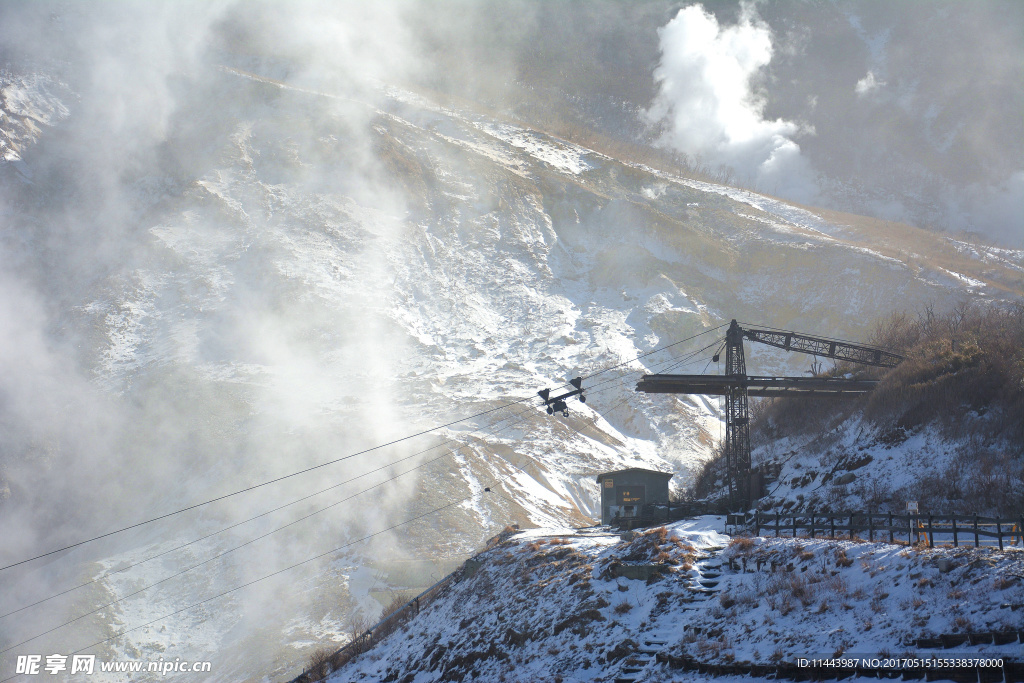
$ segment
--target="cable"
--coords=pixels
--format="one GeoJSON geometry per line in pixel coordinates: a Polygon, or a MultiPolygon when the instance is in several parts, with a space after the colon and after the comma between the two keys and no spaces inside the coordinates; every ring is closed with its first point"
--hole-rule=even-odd
{"type": "Polygon", "coordinates": [[[329,461],[316,465],[226,494],[162,515],[53,550],[1,567],[1,571],[104,538],[185,512],[275,483],[362,455],[448,427],[514,405],[535,399],[535,397],[526,397],[456,420],[409,435],[329,461]]]}
{"type": "MultiPolygon", "coordinates": [[[[367,476],[446,445],[459,442],[455,439],[448,439],[440,443],[407,456],[373,469],[351,478],[302,497],[230,525],[217,531],[161,552],[135,563],[118,569],[116,573],[120,573],[141,565],[152,560],[208,539],[234,528],[281,510],[367,476]]],[[[11,611],[0,616],[2,619],[83,587],[91,585],[112,574],[108,573],[94,579],[11,611]]],[[[492,429],[499,423],[510,418],[502,418],[488,428],[492,429]]]]}
{"type": "MultiPolygon", "coordinates": [[[[163,615],[146,623],[126,629],[104,639],[78,649],[69,654],[74,655],[112,640],[170,617],[176,615],[243,589],[262,581],[308,563],[340,551],[353,545],[406,525],[428,516],[460,504],[473,497],[471,495],[431,510],[386,528],[349,542],[330,550],[311,557],[281,569],[192,604],[168,614],[163,615]]],[[[496,487],[498,483],[504,484],[505,479],[493,478],[491,487],[496,487]]],[[[15,675],[2,680],[0,683],[7,683],[19,675],[15,675]]]]}
{"type": "MultiPolygon", "coordinates": [[[[536,399],[532,396],[523,398],[440,425],[344,456],[226,494],[130,525],[83,540],[0,567],[2,571],[39,559],[161,520],[275,483],[399,443],[494,412],[501,409],[536,399]]],[[[692,336],[639,355],[635,358],[588,375],[584,379],[590,378],[693,339],[725,326],[725,323],[715,328],[710,328],[692,336]]]]}
{"type": "MultiPolygon", "coordinates": [[[[684,363],[687,359],[697,355],[720,343],[717,339],[713,343],[706,346],[693,352],[684,358],[683,360],[667,369],[671,370],[674,369],[678,366],[695,362],[691,360],[684,363]]],[[[709,358],[713,359],[713,356],[709,358]]],[[[697,360],[702,360],[703,358],[697,360]]],[[[667,372],[663,374],[668,374],[667,372]]]]}
{"type": "Polygon", "coordinates": [[[724,339],[721,345],[709,360],[701,374],[706,374],[708,368],[712,362],[717,362],[717,359],[720,358],[721,353],[725,346],[726,343],[724,339]]]}
{"type": "MultiPolygon", "coordinates": [[[[262,581],[313,561],[337,552],[355,544],[406,525],[423,518],[462,503],[469,498],[467,497],[421,514],[402,522],[360,538],[328,551],[299,562],[223,592],[140,625],[122,631],[114,635],[92,644],[78,649],[71,653],[73,655],[102,644],[136,630],[149,626],[162,620],[220,598],[224,596],[243,589],[262,581]]],[[[5,683],[15,678],[17,674],[0,682],[5,683]]]]}
{"type": "MultiPolygon", "coordinates": [[[[596,414],[594,418],[589,421],[591,426],[596,426],[596,422],[598,417],[608,421],[607,415],[630,400],[630,396],[628,395],[621,401],[620,401],[610,408],[605,409],[603,412],[594,410],[596,414]]],[[[710,347],[709,346],[686,355],[680,360],[671,360],[660,363],[662,365],[673,364],[667,369],[672,369],[682,363],[686,362],[688,358],[710,347]]],[[[569,423],[565,421],[564,425],[585,439],[591,438],[569,423]]],[[[630,374],[641,372],[646,372],[646,370],[627,372],[618,379],[621,379],[630,374]]],[[[600,390],[592,393],[598,393],[605,390],[600,390]]]]}
{"type": "MultiPolygon", "coordinates": [[[[286,528],[311,517],[344,502],[350,500],[355,497],[375,488],[377,488],[394,480],[426,465],[441,459],[442,458],[455,453],[465,447],[471,445],[469,442],[458,448],[451,451],[419,465],[408,470],[404,472],[372,486],[341,500],[337,501],[334,503],[311,513],[289,523],[260,536],[221,553],[193,566],[181,571],[162,580],[138,590],[133,593],[120,597],[116,600],[101,607],[96,609],[89,613],[81,615],[72,620],[61,625],[53,628],[43,633],[36,635],[29,639],[21,642],[6,649],[0,652],[6,652],[14,648],[19,647],[29,642],[61,628],[72,623],[103,609],[126,599],[164,582],[181,575],[198,567],[208,563],[240,548],[255,542],[285,528],[286,528]]],[[[188,607],[173,613],[169,615],[166,615],[144,625],[136,627],[129,629],[96,644],[87,647],[92,647],[98,644],[101,644],[126,633],[151,624],[161,619],[166,618],[173,615],[190,608],[200,605],[227,594],[248,586],[256,582],[270,577],[288,570],[295,567],[313,560],[341,549],[351,544],[360,541],[354,541],[350,543],[340,547],[339,548],[306,560],[279,571],[243,585],[230,590],[213,597],[192,605],[188,607]]],[[[446,506],[442,506],[429,513],[425,513],[422,515],[413,519],[385,530],[370,535],[358,540],[366,540],[366,539],[397,527],[415,520],[427,514],[432,514],[432,512],[436,512],[451,506],[456,503],[453,503],[446,506]]],[[[342,485],[340,484],[324,490],[297,500],[293,502],[262,514],[245,521],[251,521],[251,520],[290,505],[318,494],[335,487],[342,485]]],[[[513,423],[505,426],[498,430],[492,433],[496,433],[513,425],[518,424],[525,420],[526,418],[522,416],[529,412],[529,409],[520,412],[515,416],[521,418],[513,423]]],[[[665,361],[669,363],[673,363],[676,366],[683,362],[685,362],[687,358],[690,358],[700,352],[713,345],[713,344],[703,349],[698,350],[687,355],[681,360],[677,361],[665,361]]],[[[392,466],[398,462],[404,461],[413,456],[408,456],[408,457],[401,459],[383,467],[376,470],[359,475],[360,476],[352,479],[362,478],[361,477],[384,468],[392,466]]],[[[609,412],[630,399],[628,397],[618,403],[610,409],[609,409],[604,412],[609,412]]],[[[503,421],[511,419],[511,415],[510,417],[504,418],[495,423],[491,426],[491,430],[499,423],[503,421]]],[[[512,499],[499,493],[498,495],[513,503],[516,502],[512,499]]],[[[509,463],[518,470],[525,473],[525,470],[517,466],[513,463],[509,463]]],[[[431,450],[445,444],[440,444],[430,448],[420,452],[420,453],[425,452],[428,450],[431,450]]],[[[575,428],[570,425],[567,425],[572,429],[578,433],[583,434],[579,430],[575,428]]],[[[232,528],[246,522],[240,522],[225,529],[232,528]]],[[[501,407],[507,407],[516,403],[520,403],[521,401],[508,404],[501,407]]],[[[482,437],[472,437],[478,441],[483,441],[482,437]]],[[[203,537],[206,538],[221,532],[217,532],[213,534],[203,537]]],[[[599,412],[597,414],[602,417],[605,415],[599,412]]],[[[504,478],[506,479],[501,480],[502,485],[508,477],[504,478]]],[[[166,551],[160,555],[165,554],[172,551],[166,551]]],[[[621,381],[625,375],[623,377],[617,378],[621,381]]],[[[445,443],[449,443],[453,440],[449,440],[445,443]]],[[[613,368],[609,368],[604,371],[612,369],[613,368]]],[[[80,652],[83,650],[79,650],[75,652],[80,652]]],[[[628,375],[633,373],[625,373],[628,375]]],[[[494,412],[493,411],[484,411],[487,412],[494,412]]],[[[592,422],[596,422],[596,418],[592,422]]],[[[198,539],[196,542],[203,539],[198,539]]],[[[599,372],[594,374],[600,374],[599,372]]],[[[609,386],[608,389],[612,389],[609,386]]],[[[342,483],[348,483],[347,481],[342,483]]],[[[4,680],[10,680],[9,678],[4,680]]],[[[610,382],[605,382],[604,384],[610,382]]],[[[418,455],[418,453],[413,455],[418,455]]],[[[462,501],[458,501],[461,503],[462,501]]]]}
{"type": "MultiPolygon", "coordinates": [[[[710,345],[684,355],[681,359],[673,359],[661,362],[662,365],[669,364],[673,364],[667,369],[672,369],[684,363],[695,355],[704,351],[718,343],[717,340],[710,345]]],[[[592,392],[595,388],[621,379],[629,374],[640,373],[647,373],[649,369],[645,369],[628,371],[616,378],[597,383],[587,388],[587,392],[592,392]]],[[[590,377],[598,375],[602,373],[596,373],[590,377]]]]}
{"type": "Polygon", "coordinates": [[[714,328],[709,328],[699,333],[685,339],[674,342],[663,347],[660,347],[648,352],[641,354],[637,357],[583,377],[581,378],[585,380],[611,370],[628,364],[645,357],[699,337],[710,332],[715,331],[724,327],[730,323],[724,323],[714,328]]]}
{"type": "MultiPolygon", "coordinates": [[[[127,599],[172,579],[183,575],[195,569],[278,532],[370,491],[380,487],[427,465],[442,459],[471,444],[467,444],[417,465],[401,473],[299,518],[295,520],[215,555],[209,558],[126,595],[120,596],[108,603],[16,644],[0,650],[0,655],[78,621],[97,612],[119,603],[127,599]]],[[[526,419],[522,417],[529,409],[517,414],[521,419],[501,428],[505,429],[526,419]]],[[[480,441],[481,437],[473,437],[480,441]]]]}
{"type": "MultiPolygon", "coordinates": [[[[164,551],[139,562],[120,568],[117,572],[122,572],[150,561],[157,558],[176,551],[188,546],[205,540],[236,527],[272,513],[291,506],[325,492],[339,487],[343,485],[364,477],[375,472],[388,468],[422,454],[443,446],[447,444],[456,442],[456,439],[449,439],[445,441],[418,452],[369,471],[352,478],[295,500],[241,521],[219,530],[175,547],[164,551]]],[[[109,575],[109,574],[78,585],[40,600],[16,609],[0,616],[0,619],[7,617],[34,606],[41,604],[50,600],[56,598],[83,587],[93,584],[109,575]]],[[[280,530],[312,515],[307,515],[307,517],[302,518],[262,536],[218,555],[185,570],[139,590],[135,593],[141,592],[156,585],[204,564],[224,555],[265,536],[280,530]]],[[[685,356],[679,361],[674,363],[673,367],[683,362],[688,358],[701,351],[699,350],[685,356]]],[[[499,424],[504,421],[511,419],[507,417],[492,424],[486,429],[492,430],[499,424]]],[[[109,606],[127,598],[134,594],[122,596],[113,602],[98,609],[109,606]]],[[[451,452],[454,453],[466,446],[471,445],[467,443],[451,452]]],[[[617,404],[612,409],[616,408],[626,402],[628,398],[617,404]]],[[[581,432],[570,425],[572,429],[582,436],[581,432]]],[[[512,425],[507,425],[497,430],[500,431],[505,429],[512,425]]],[[[483,439],[479,437],[472,437],[479,441],[483,439]]],[[[435,459],[422,464],[429,464],[429,462],[433,462],[438,459],[435,459]]],[[[324,508],[312,514],[315,514],[328,508],[324,508]]],[[[605,384],[615,380],[611,380],[600,384],[605,384]]],[[[516,420],[516,425],[523,420],[516,420]]],[[[596,416],[592,422],[596,424],[596,416]]],[[[602,413],[598,413],[599,416],[604,417],[602,413]]],[[[521,468],[515,468],[526,473],[521,468]]],[[[518,414],[523,415],[526,411],[518,414]]],[[[617,379],[623,379],[621,377],[617,379]]],[[[333,507],[333,505],[328,507],[333,507]]]]}

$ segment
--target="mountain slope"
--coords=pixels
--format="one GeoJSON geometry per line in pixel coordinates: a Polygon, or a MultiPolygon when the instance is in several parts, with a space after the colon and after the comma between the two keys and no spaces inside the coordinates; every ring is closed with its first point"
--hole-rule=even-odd
{"type": "MultiPolygon", "coordinates": [[[[733,317],[852,339],[864,335],[867,321],[890,310],[961,297],[1017,297],[1024,254],[954,245],[941,236],[913,232],[917,251],[901,259],[899,242],[879,239],[876,224],[845,223],[783,202],[618,159],[473,110],[445,107],[396,88],[343,98],[217,69],[199,77],[156,148],[131,153],[111,177],[95,171],[103,145],[82,132],[92,121],[51,116],[32,145],[17,129],[19,162],[0,166],[5,197],[4,276],[27,291],[17,318],[46,344],[12,344],[7,377],[25,378],[18,406],[62,405],[49,419],[6,412],[0,476],[6,514],[20,533],[3,552],[7,562],[359,451],[460,418],[466,421],[165,523],[72,551],[12,578],[1,602],[5,612],[85,578],[96,582],[76,605],[57,601],[4,633],[5,644],[16,642],[196,564],[206,564],[32,645],[77,649],[448,503],[460,504],[226,599],[208,613],[184,612],[171,621],[114,638],[101,647],[108,657],[173,649],[191,660],[218,657],[219,676],[280,674],[317,641],[342,638],[350,613],[376,614],[375,593],[416,588],[370,568],[411,558],[457,560],[506,523],[583,526],[596,514],[596,473],[633,465],[679,472],[675,486],[684,486],[718,439],[719,409],[712,401],[636,394],[633,383],[643,371],[708,368],[719,326],[733,317]],[[507,404],[585,374],[588,403],[572,403],[569,418],[550,418],[536,403],[507,404]],[[333,485],[340,487],[140,567],[119,569],[333,485]],[[318,510],[318,515],[247,546],[249,540],[318,510]],[[694,339],[636,361],[639,354],[700,334],[694,339]],[[28,363],[26,345],[49,355],[39,364],[28,363]],[[131,472],[131,496],[121,487],[131,472]]],[[[19,106],[63,113],[61,93],[40,87],[19,106]]],[[[758,354],[750,365],[764,372],[802,369],[780,354],[758,354]]],[[[19,89],[47,80],[18,79],[19,89]]]]}
{"type": "MultiPolygon", "coordinates": [[[[741,663],[794,666],[797,656],[809,659],[949,656],[917,648],[910,641],[935,634],[1014,630],[1012,644],[962,645],[956,650],[959,657],[1016,658],[1021,646],[1015,639],[1020,620],[1010,607],[1022,599],[1022,552],[966,549],[926,550],[874,543],[806,539],[730,538],[717,532],[723,519],[699,518],[643,533],[628,541],[607,533],[546,529],[526,531],[476,557],[479,565],[370,649],[342,666],[325,680],[417,682],[479,680],[509,681],[680,680],[681,676],[651,655],[689,656],[706,665],[741,663]],[[655,569],[648,580],[624,577],[642,566],[655,569]],[[939,571],[939,561],[950,560],[953,570],[939,571]]],[[[690,674],[683,679],[703,680],[704,675],[690,674]]]]}

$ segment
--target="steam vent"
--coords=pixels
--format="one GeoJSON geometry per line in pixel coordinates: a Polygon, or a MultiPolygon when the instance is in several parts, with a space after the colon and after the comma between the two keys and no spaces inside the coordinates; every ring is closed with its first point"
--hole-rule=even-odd
{"type": "Polygon", "coordinates": [[[602,524],[609,525],[617,518],[640,516],[645,505],[658,503],[667,504],[669,500],[669,489],[668,484],[673,474],[641,468],[631,468],[598,475],[597,479],[602,495],[602,524]]]}

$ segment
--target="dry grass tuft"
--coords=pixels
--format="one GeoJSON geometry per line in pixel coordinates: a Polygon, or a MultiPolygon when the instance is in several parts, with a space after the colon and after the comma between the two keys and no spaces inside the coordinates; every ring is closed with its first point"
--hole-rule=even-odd
{"type": "Polygon", "coordinates": [[[623,600],[615,606],[614,610],[615,614],[622,615],[627,613],[631,610],[633,606],[629,601],[623,600]]]}

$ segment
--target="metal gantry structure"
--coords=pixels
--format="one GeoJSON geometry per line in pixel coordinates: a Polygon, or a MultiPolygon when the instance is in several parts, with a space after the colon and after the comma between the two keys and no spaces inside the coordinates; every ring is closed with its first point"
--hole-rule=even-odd
{"type": "Polygon", "coordinates": [[[903,360],[902,356],[883,349],[839,340],[815,337],[794,332],[763,329],[744,329],[736,320],[732,320],[724,341],[726,358],[725,375],[692,375],[656,374],[643,376],[636,390],[651,393],[696,394],[724,396],[725,402],[725,437],[724,450],[731,507],[748,510],[761,478],[751,468],[748,397],[793,397],[840,398],[865,394],[875,387],[877,380],[824,377],[768,377],[747,375],[743,343],[745,339],[790,351],[866,365],[891,368],[903,360]]]}
{"type": "Polygon", "coordinates": [[[569,417],[569,410],[567,405],[565,399],[578,395],[580,402],[585,403],[586,399],[582,385],[582,378],[578,377],[568,381],[573,386],[574,390],[552,398],[550,389],[545,389],[538,391],[538,395],[544,400],[547,412],[550,416],[555,412],[561,412],[564,417],[569,417]]]}

